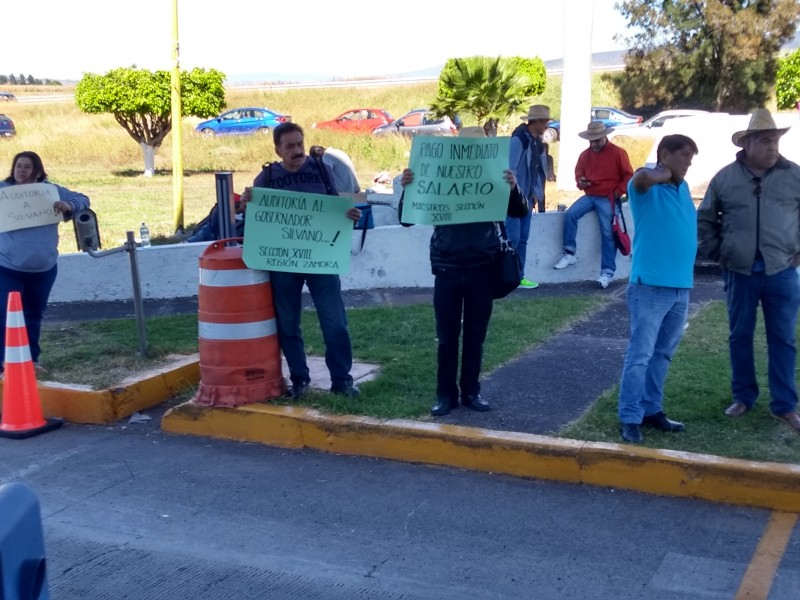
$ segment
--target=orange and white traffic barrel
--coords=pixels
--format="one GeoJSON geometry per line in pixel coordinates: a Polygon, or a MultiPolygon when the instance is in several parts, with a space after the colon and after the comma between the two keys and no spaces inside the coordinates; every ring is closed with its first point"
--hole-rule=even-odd
{"type": "Polygon", "coordinates": [[[269,272],[250,269],[242,261],[242,247],[224,245],[227,240],[220,240],[209,245],[200,257],[199,324],[200,385],[193,401],[201,405],[230,407],[261,402],[286,394],[286,385],[281,372],[281,359],[269,272]]]}

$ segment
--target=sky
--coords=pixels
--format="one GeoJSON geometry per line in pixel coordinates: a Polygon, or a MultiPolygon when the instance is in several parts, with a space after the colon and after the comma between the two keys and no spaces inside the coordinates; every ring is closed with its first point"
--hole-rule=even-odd
{"type": "MultiPolygon", "coordinates": [[[[614,8],[615,0],[491,0],[479,3],[460,0],[288,0],[280,3],[263,0],[178,0],[181,69],[216,68],[233,80],[241,80],[245,74],[284,74],[289,81],[313,74],[330,78],[404,73],[433,67],[452,57],[476,55],[537,56],[545,60],[563,57],[565,2],[569,11],[590,9],[594,4],[593,52],[623,49],[622,42],[614,42],[614,33],[624,33],[626,22],[614,8]]],[[[172,0],[15,0],[3,3],[2,14],[4,24],[0,54],[0,73],[59,79],[79,79],[84,72],[103,73],[114,68],[134,65],[152,70],[172,68],[172,0]]]]}

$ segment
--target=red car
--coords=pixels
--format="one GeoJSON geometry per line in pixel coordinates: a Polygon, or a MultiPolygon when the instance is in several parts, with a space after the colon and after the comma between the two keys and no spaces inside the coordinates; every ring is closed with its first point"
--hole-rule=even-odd
{"type": "Polygon", "coordinates": [[[377,127],[384,125],[393,121],[393,117],[385,110],[372,108],[360,108],[346,111],[334,119],[313,124],[311,128],[328,129],[358,133],[369,133],[377,127]]]}

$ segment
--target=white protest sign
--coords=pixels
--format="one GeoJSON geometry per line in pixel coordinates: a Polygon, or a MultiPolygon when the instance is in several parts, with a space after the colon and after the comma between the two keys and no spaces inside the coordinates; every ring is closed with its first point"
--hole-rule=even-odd
{"type": "Polygon", "coordinates": [[[55,185],[44,183],[13,185],[0,188],[0,232],[4,232],[63,222],[63,214],[55,212],[54,205],[59,199],[58,191],[55,185]]]}

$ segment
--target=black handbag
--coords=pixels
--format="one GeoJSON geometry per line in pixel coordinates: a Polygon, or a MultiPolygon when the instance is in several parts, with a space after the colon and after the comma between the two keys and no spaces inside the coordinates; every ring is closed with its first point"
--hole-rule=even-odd
{"type": "Polygon", "coordinates": [[[499,247],[495,256],[492,281],[492,295],[494,299],[500,299],[505,297],[518,287],[521,279],[521,268],[519,256],[507,238],[506,231],[503,223],[497,222],[495,226],[499,241],[499,247]]]}

